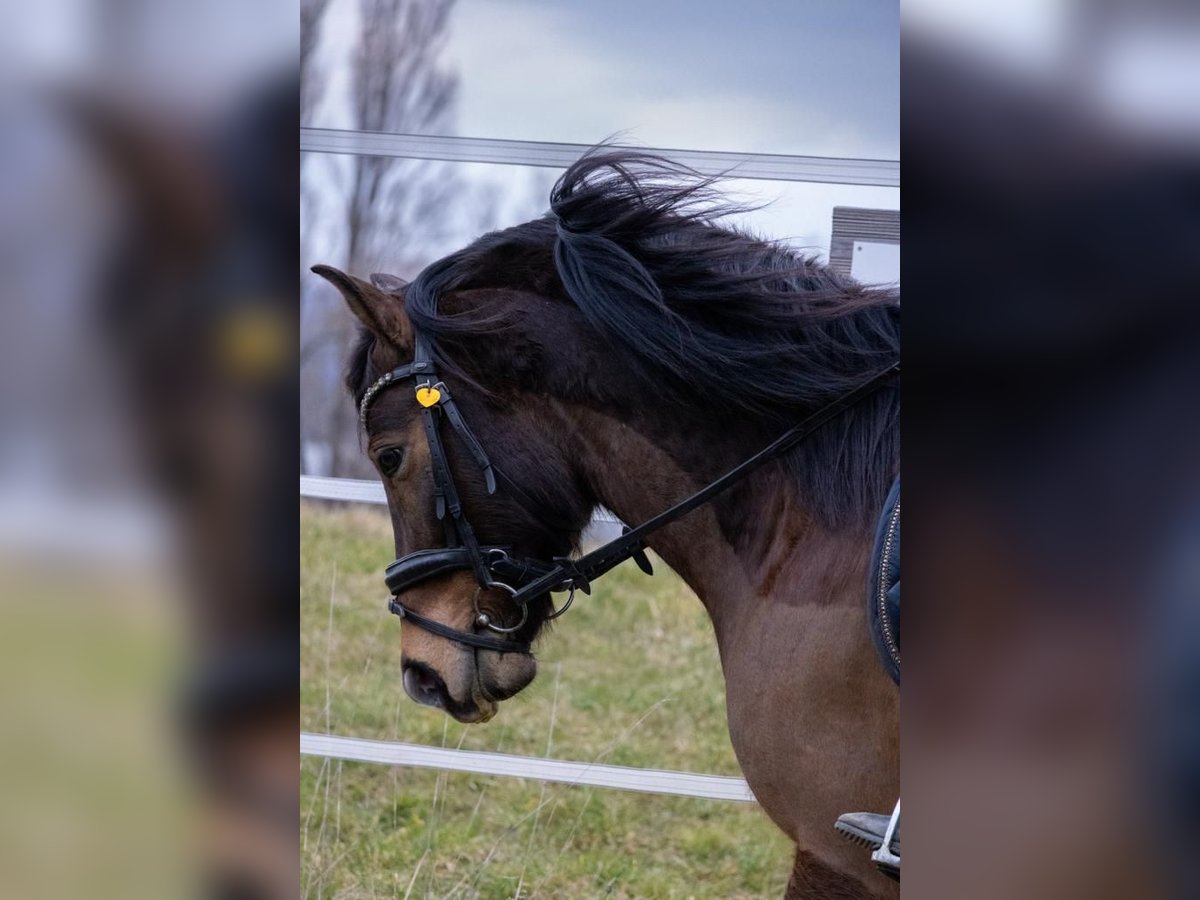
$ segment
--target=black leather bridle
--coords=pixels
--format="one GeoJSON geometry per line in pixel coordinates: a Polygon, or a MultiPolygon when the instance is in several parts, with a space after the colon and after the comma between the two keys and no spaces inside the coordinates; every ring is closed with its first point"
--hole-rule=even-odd
{"type": "Polygon", "coordinates": [[[415,551],[395,560],[387,567],[385,581],[392,596],[387,609],[421,629],[466,646],[506,653],[530,653],[530,643],[456,629],[419,614],[401,602],[398,595],[417,584],[453,571],[472,570],[478,586],[475,596],[476,626],[505,636],[518,632],[527,621],[529,602],[550,592],[569,591],[568,600],[547,618],[556,618],[568,609],[577,590],[589,595],[591,582],[630,558],[645,572],[653,574],[646,552],[645,537],[701,506],[766,463],[791,449],[838,415],[861,402],[899,372],[899,362],[886,367],[791,428],[767,446],[692,495],[578,559],[558,558],[551,561],[512,558],[507,547],[480,545],[465,515],[442,440],[440,422],[445,417],[483,474],[489,495],[497,490],[493,468],[483,448],[466,423],[444,382],[438,377],[429,343],[418,333],[412,362],[385,373],[366,390],[360,404],[360,422],[365,432],[370,402],[384,389],[413,378],[432,465],[436,516],[444,525],[446,547],[415,551]],[[498,624],[477,606],[481,592],[490,589],[507,593],[519,613],[519,621],[510,627],[498,624]]]}

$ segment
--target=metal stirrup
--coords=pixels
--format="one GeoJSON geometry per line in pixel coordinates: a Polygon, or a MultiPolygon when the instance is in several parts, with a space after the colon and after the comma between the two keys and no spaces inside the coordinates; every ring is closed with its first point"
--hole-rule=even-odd
{"type": "Polygon", "coordinates": [[[879,866],[899,871],[900,867],[900,856],[891,849],[895,833],[899,825],[900,817],[900,800],[898,799],[880,847],[872,853],[871,859],[879,866]]]}

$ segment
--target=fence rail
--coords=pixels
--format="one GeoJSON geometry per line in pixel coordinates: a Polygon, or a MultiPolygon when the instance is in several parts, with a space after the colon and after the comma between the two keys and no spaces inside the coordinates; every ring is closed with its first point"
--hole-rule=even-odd
{"type": "MultiPolygon", "coordinates": [[[[385,492],[381,483],[369,480],[300,475],[300,496],[309,498],[386,505],[387,501],[385,492]]],[[[593,525],[621,525],[621,520],[606,510],[598,510],[593,517],[593,525]]]]}
{"type": "Polygon", "coordinates": [[[354,479],[311,476],[300,475],[300,496],[311,498],[386,505],[386,495],[382,484],[375,481],[354,479]]]}
{"type": "Polygon", "coordinates": [[[754,803],[755,799],[744,779],[734,777],[576,762],[479,751],[468,751],[301,732],[300,739],[300,755],[370,763],[439,769],[531,779],[542,781],[628,791],[754,803]]]}
{"type": "MultiPolygon", "coordinates": [[[[299,130],[301,152],[395,157],[448,161],[519,165],[564,169],[590,148],[585,144],[560,143],[446,136],[401,134],[303,127],[299,130]]],[[[705,174],[714,175],[728,174],[740,178],[835,184],[900,187],[900,163],[889,160],[631,147],[637,150],[663,155],[705,174]]]]}

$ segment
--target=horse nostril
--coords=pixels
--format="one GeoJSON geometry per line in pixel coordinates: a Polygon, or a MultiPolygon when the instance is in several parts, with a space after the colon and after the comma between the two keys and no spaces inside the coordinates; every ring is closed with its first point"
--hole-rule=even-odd
{"type": "Polygon", "coordinates": [[[420,704],[441,709],[446,709],[447,690],[443,679],[427,665],[418,662],[404,663],[402,680],[404,689],[411,699],[420,704]]]}

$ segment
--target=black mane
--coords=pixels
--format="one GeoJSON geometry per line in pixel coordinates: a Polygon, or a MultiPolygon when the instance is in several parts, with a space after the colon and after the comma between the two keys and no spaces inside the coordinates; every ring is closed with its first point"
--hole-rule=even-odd
{"type": "MultiPolygon", "coordinates": [[[[569,168],[554,185],[548,216],[489,235],[427,267],[406,290],[405,306],[416,327],[431,338],[444,367],[461,371],[439,348],[438,338],[464,337],[506,327],[502,311],[480,319],[439,313],[441,294],[468,286],[511,287],[569,299],[630,365],[672,401],[690,409],[731,410],[779,432],[899,358],[899,292],[870,289],[782,246],[715,223],[738,208],[722,201],[714,188],[716,181],[658,157],[598,147],[569,168]],[[552,247],[554,266],[536,275],[526,267],[498,264],[535,248],[543,255],[552,247]]],[[[881,503],[898,463],[899,392],[888,388],[829,426],[791,455],[791,467],[815,516],[832,525],[868,522],[881,503]]],[[[346,381],[355,393],[364,389],[369,342],[359,346],[346,381]]]]}

